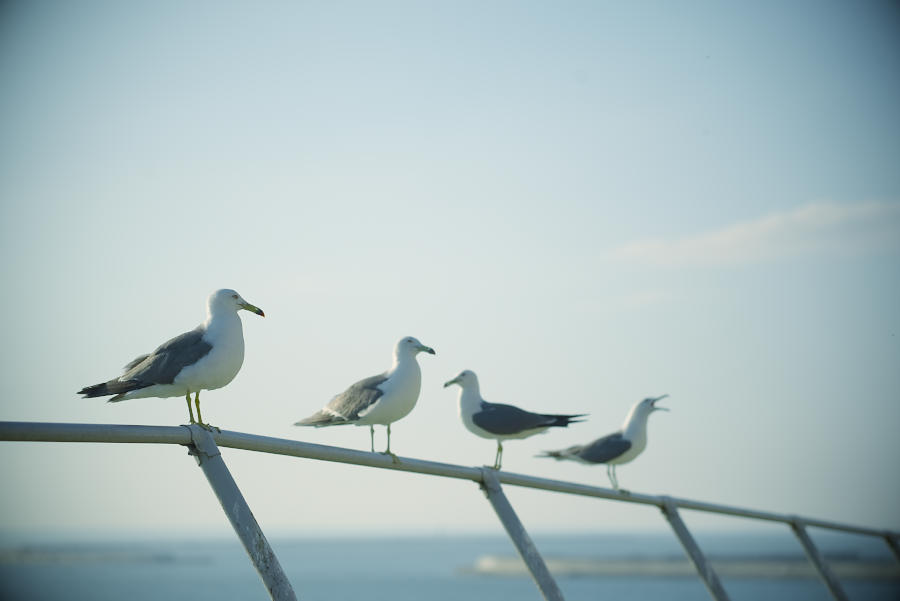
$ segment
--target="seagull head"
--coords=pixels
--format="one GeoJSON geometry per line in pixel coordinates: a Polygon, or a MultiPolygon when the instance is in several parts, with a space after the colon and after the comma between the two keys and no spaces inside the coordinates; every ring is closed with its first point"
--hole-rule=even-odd
{"type": "Polygon", "coordinates": [[[406,356],[410,356],[415,357],[418,353],[423,352],[434,355],[435,353],[434,349],[423,344],[417,339],[411,336],[407,336],[398,341],[395,348],[395,357],[406,356]]]}
{"type": "Polygon", "coordinates": [[[454,378],[444,383],[445,388],[455,384],[459,385],[460,387],[464,389],[471,386],[477,386],[478,382],[476,374],[470,370],[463,370],[454,378]]]}
{"type": "Polygon", "coordinates": [[[662,407],[656,406],[657,402],[669,396],[667,393],[663,395],[655,398],[651,397],[645,398],[641,403],[641,404],[648,414],[657,411],[661,410],[666,411],[670,410],[666,407],[662,407]]]}
{"type": "Polygon", "coordinates": [[[259,308],[245,301],[235,290],[229,289],[221,289],[212,293],[208,300],[208,304],[209,312],[212,313],[221,310],[228,310],[236,312],[242,309],[247,310],[261,316],[265,316],[264,312],[259,308]]]}

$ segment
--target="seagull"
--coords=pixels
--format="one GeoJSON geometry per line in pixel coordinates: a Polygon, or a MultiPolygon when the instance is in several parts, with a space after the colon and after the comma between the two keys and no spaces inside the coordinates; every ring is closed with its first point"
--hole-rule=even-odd
{"type": "Polygon", "coordinates": [[[214,292],[207,298],[207,319],[194,329],[169,340],[150,353],[137,357],[125,366],[123,375],[107,382],[85,387],[77,393],[89,398],[113,395],[109,403],[139,398],[185,396],[191,422],[208,430],[212,427],[202,421],[199,402],[199,391],[222,388],[231,382],[240,370],[244,356],[244,344],[241,320],[237,314],[242,308],[264,317],[262,310],[246,301],[234,290],[222,289],[214,292]],[[193,415],[190,396],[193,391],[198,420],[193,415]]]}
{"type": "Polygon", "coordinates": [[[616,465],[627,463],[639,456],[647,444],[647,424],[650,413],[662,410],[668,411],[668,408],[656,406],[657,402],[668,397],[668,393],[659,397],[643,399],[634,405],[628,414],[621,429],[584,445],[576,445],[557,451],[546,451],[538,457],[550,457],[560,460],[571,460],[589,464],[607,464],[607,474],[614,488],[620,491],[615,472],[616,465]]]}
{"type": "Polygon", "coordinates": [[[546,430],[551,427],[565,427],[572,423],[584,421],[573,418],[583,417],[587,414],[560,415],[532,413],[511,405],[490,403],[481,398],[478,380],[476,374],[470,370],[464,370],[451,380],[445,383],[444,388],[456,384],[460,386],[459,403],[459,413],[465,427],[475,434],[484,438],[497,439],[497,451],[493,468],[500,470],[503,450],[502,440],[511,439],[523,439],[546,430]]]}
{"type": "Polygon", "coordinates": [[[396,463],[398,457],[390,451],[391,423],[400,420],[411,412],[417,402],[421,386],[421,372],[416,357],[422,351],[434,356],[435,350],[424,345],[415,337],[404,337],[395,344],[392,367],[384,373],[358,381],[334,398],[322,409],[293,425],[319,427],[352,424],[359,426],[369,425],[371,449],[374,453],[374,424],[387,425],[387,447],[384,453],[391,456],[396,463]]]}

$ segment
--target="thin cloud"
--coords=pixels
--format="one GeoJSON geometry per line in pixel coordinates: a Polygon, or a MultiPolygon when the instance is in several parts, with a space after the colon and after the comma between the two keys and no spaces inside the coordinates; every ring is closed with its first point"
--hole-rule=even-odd
{"type": "Polygon", "coordinates": [[[617,260],[660,265],[720,265],[754,263],[799,256],[822,255],[849,255],[900,250],[900,204],[872,202],[852,205],[822,203],[803,206],[792,211],[772,214],[759,219],[736,224],[694,236],[670,240],[647,240],[631,243],[614,250],[613,255],[617,260]]]}

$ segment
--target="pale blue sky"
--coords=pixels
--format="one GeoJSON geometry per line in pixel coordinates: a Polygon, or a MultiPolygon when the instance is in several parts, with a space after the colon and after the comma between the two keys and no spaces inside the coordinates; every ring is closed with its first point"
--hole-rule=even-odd
{"type": "MultiPolygon", "coordinates": [[[[0,13],[0,272],[7,307],[0,419],[174,425],[186,421],[183,399],[141,400],[113,405],[75,395],[82,386],[113,377],[125,362],[201,321],[208,292],[230,286],[266,311],[266,319],[244,315],[247,361],[230,387],[204,394],[204,417],[223,428],[366,449],[366,429],[302,430],[291,426],[355,380],[387,368],[395,340],[413,334],[439,353],[422,358],[423,389],[417,409],[393,428],[393,447],[399,454],[477,466],[493,460],[493,443],[466,432],[456,415],[456,392],[440,386],[465,367],[479,373],[485,398],[543,411],[591,413],[590,422],[507,445],[503,466],[512,471],[606,485],[605,470],[533,459],[536,452],[589,440],[618,427],[632,403],[646,396],[669,393],[671,412],[652,416],[648,451],[618,473],[626,488],[900,529],[900,436],[900,10],[891,2],[629,3],[417,2],[131,3],[111,2],[6,3],[0,13]]],[[[2,444],[0,528],[125,528],[221,531],[225,520],[193,461],[180,448],[2,444]]],[[[264,528],[280,531],[341,530],[495,530],[496,520],[474,485],[229,451],[226,458],[264,528]]],[[[664,527],[652,509],[510,490],[527,526],[545,530],[664,527]]]]}

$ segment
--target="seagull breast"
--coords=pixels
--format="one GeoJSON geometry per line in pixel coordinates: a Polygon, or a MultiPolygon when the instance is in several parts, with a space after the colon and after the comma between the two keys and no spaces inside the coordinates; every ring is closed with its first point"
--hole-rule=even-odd
{"type": "Polygon", "coordinates": [[[209,323],[203,339],[212,346],[210,352],[196,363],[182,370],[174,382],[183,385],[192,391],[218,389],[230,383],[241,369],[244,357],[244,342],[240,318],[234,314],[217,316],[209,323]]]}
{"type": "Polygon", "coordinates": [[[385,425],[401,419],[410,413],[416,405],[419,396],[421,385],[421,371],[416,360],[412,360],[399,362],[389,374],[387,379],[377,387],[383,391],[383,395],[372,405],[365,410],[360,412],[361,423],[370,424],[381,424],[385,425]]]}

